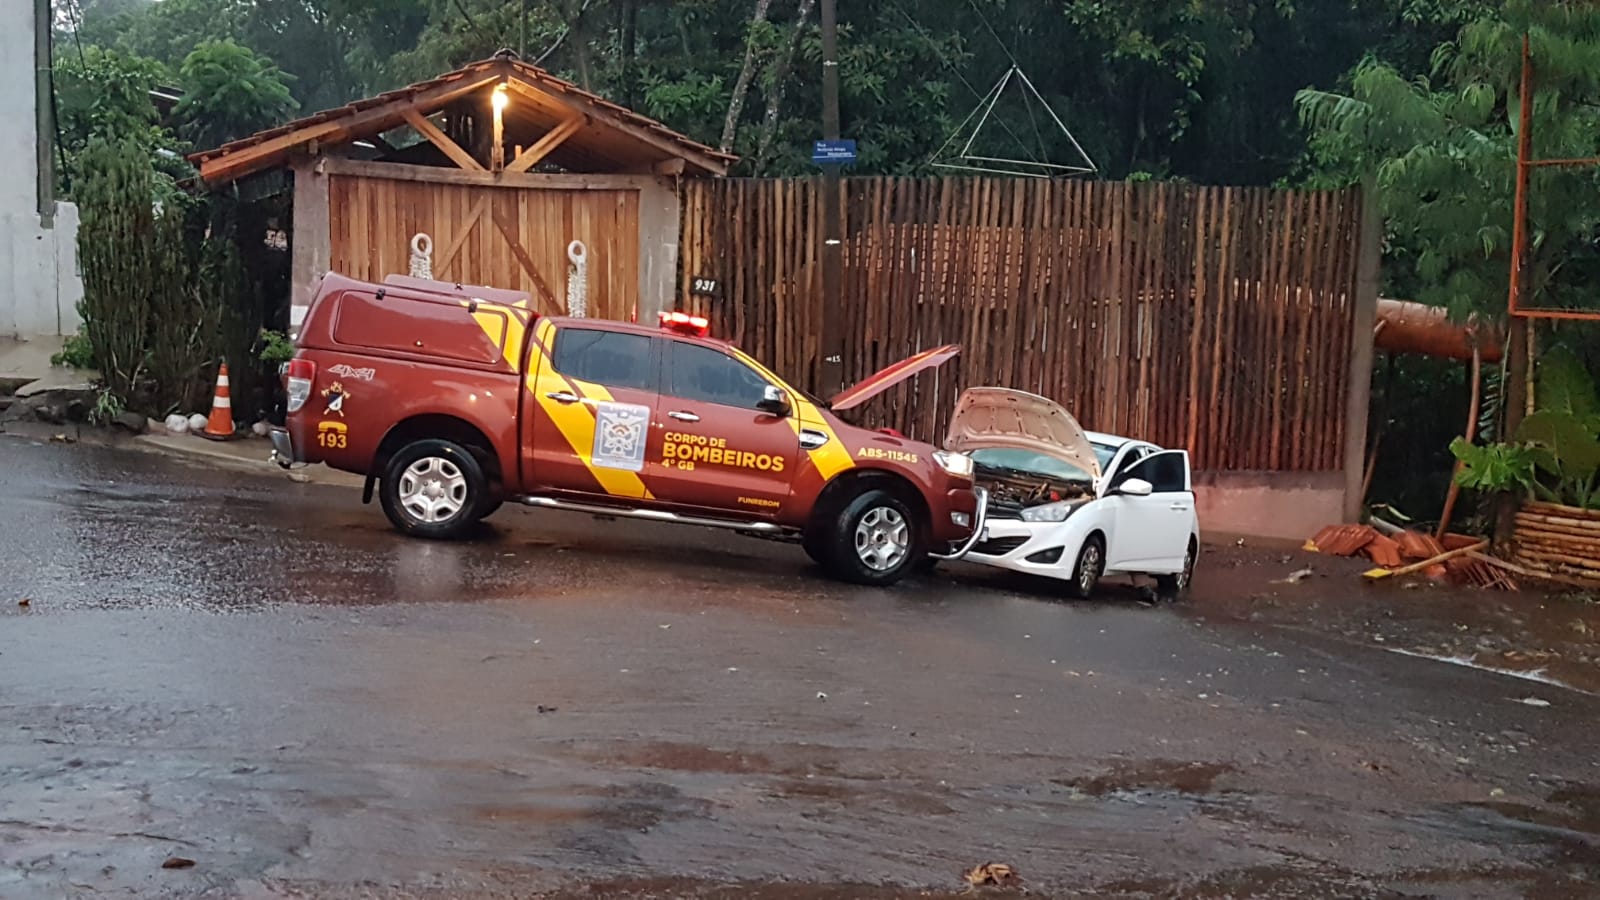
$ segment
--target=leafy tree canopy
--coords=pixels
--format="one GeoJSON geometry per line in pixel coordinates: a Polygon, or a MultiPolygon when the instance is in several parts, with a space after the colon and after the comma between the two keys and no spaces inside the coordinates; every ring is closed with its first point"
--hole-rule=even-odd
{"type": "Polygon", "coordinates": [[[298,106],[289,89],[287,76],[268,60],[228,39],[202,43],[186,56],[179,71],[185,92],[175,110],[184,137],[196,146],[212,147],[276,124],[288,118],[298,106]]]}
{"type": "MultiPolygon", "coordinates": [[[[1503,310],[1507,286],[1520,106],[1521,40],[1527,32],[1536,69],[1532,116],[1534,157],[1548,159],[1592,157],[1600,146],[1600,12],[1587,5],[1514,1],[1503,14],[1484,15],[1462,26],[1456,38],[1435,47],[1427,75],[1410,75],[1373,56],[1353,68],[1345,91],[1302,90],[1296,100],[1301,117],[1311,129],[1309,180],[1314,184],[1346,183],[1369,173],[1376,179],[1388,229],[1391,284],[1425,302],[1446,306],[1460,314],[1503,310]]],[[[1594,245],[1600,220],[1600,168],[1539,169],[1530,182],[1530,284],[1536,302],[1547,305],[1582,305],[1593,274],[1594,245]]]]}

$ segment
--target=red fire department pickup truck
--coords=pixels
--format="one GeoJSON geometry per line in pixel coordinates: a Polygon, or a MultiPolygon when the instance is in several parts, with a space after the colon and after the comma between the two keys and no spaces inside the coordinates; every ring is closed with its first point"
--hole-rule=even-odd
{"type": "Polygon", "coordinates": [[[454,538],[509,499],[540,507],[730,529],[755,535],[798,538],[811,557],[833,575],[860,584],[890,584],[929,556],[954,559],[980,535],[986,506],[967,457],[885,432],[850,426],[834,415],[960,352],[954,345],[932,349],[890,367],[822,404],[793,387],[729,343],[707,337],[704,318],[663,313],[660,328],[621,322],[537,315],[525,294],[393,276],[382,285],[325,275],[298,335],[296,357],[285,366],[286,427],[273,430],[274,457],[283,466],[314,462],[367,476],[364,503],[376,492],[389,519],[400,532],[426,538],[454,538]]]}

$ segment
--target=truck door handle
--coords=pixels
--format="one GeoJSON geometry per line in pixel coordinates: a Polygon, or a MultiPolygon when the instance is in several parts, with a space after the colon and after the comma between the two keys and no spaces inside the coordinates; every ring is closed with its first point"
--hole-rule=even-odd
{"type": "Polygon", "coordinates": [[[576,403],[580,399],[574,394],[567,391],[559,391],[555,392],[548,392],[545,397],[564,404],[576,403]]]}
{"type": "Polygon", "coordinates": [[[696,422],[700,421],[700,417],[693,413],[681,411],[670,411],[668,416],[679,421],[688,422],[696,422]]]}
{"type": "Polygon", "coordinates": [[[1190,508],[1187,504],[1178,503],[1170,506],[1169,509],[1176,511],[1185,511],[1190,508]]]}

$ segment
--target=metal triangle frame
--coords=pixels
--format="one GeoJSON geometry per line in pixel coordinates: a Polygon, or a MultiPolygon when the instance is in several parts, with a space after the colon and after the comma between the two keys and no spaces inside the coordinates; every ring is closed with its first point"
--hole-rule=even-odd
{"type": "MultiPolygon", "coordinates": [[[[1020,66],[1013,63],[930,159],[931,166],[937,168],[1043,178],[1097,173],[1099,169],[1069,129],[1046,101],[1020,66]],[[1086,166],[1057,164],[1037,160],[1030,151],[1028,160],[972,155],[973,145],[1013,77],[1017,78],[1066,136],[1086,166]],[[958,154],[947,159],[942,155],[963,133],[975,116],[978,120],[958,154]]],[[[1026,144],[1001,120],[997,119],[1002,128],[1027,152],[1026,144]]]]}

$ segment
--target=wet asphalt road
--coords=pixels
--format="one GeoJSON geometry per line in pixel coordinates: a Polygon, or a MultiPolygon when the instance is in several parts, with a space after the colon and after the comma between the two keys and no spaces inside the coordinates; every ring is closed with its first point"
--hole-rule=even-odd
{"type": "Polygon", "coordinates": [[[471,543],[433,544],[401,539],[353,491],[203,469],[122,449],[45,445],[0,435],[0,896],[507,897],[542,892],[577,896],[874,897],[959,888],[962,868],[994,859],[1017,867],[1035,895],[1158,897],[1600,897],[1600,697],[1267,627],[1208,621],[1204,562],[1196,598],[1184,607],[1147,607],[1126,591],[1094,604],[1066,604],[967,567],[880,592],[825,581],[794,547],[721,534],[507,508],[471,543]],[[191,869],[160,868],[173,855],[196,861],[191,869]]]}

